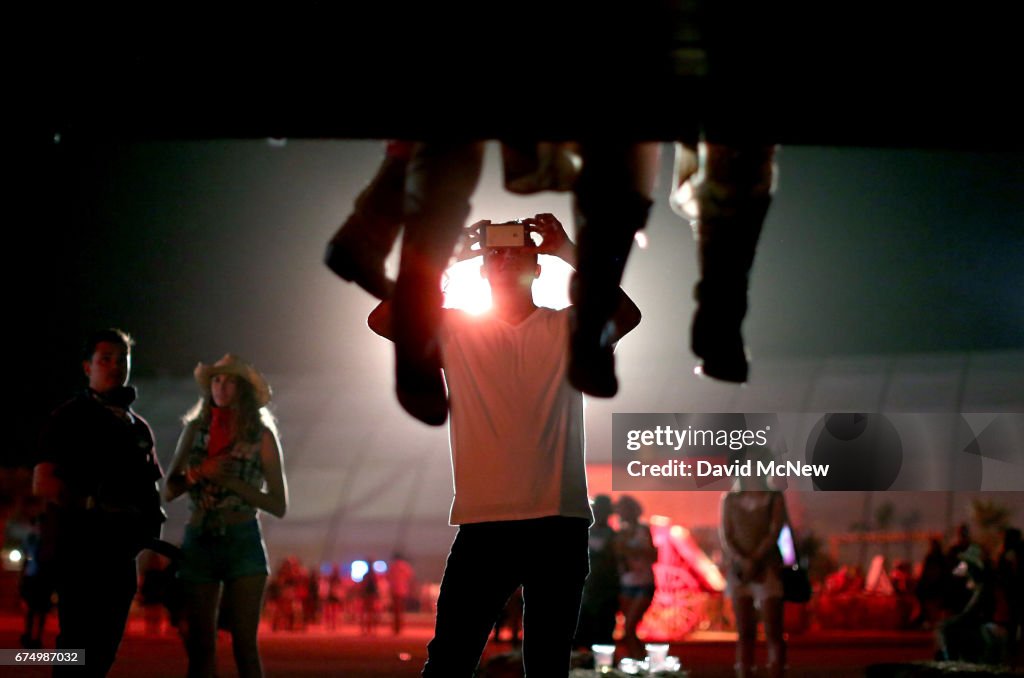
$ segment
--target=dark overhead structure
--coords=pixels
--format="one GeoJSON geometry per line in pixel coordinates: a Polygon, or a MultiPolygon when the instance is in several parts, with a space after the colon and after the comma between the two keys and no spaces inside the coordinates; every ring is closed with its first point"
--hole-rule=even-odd
{"type": "Polygon", "coordinates": [[[918,2],[813,3],[808,1],[747,4],[706,0],[654,0],[609,6],[579,2],[552,3],[524,0],[484,11],[479,3],[374,3],[372,8],[343,3],[309,3],[257,14],[207,10],[76,16],[70,13],[47,17],[31,56],[32,103],[43,105],[40,121],[49,132],[65,135],[141,138],[237,138],[252,137],[367,138],[462,136],[477,138],[583,138],[596,135],[673,140],[716,126],[720,134],[755,136],[784,144],[874,146],[1003,150],[1024,148],[1013,93],[1022,64],[1016,3],[981,2],[958,6],[957,12],[918,2]]]}

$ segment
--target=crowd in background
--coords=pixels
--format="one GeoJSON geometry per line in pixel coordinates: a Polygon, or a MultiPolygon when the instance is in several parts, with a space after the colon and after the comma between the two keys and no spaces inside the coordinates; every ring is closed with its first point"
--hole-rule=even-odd
{"type": "MultiPolygon", "coordinates": [[[[344,626],[357,626],[360,633],[373,635],[381,631],[398,635],[404,630],[406,613],[431,610],[429,585],[420,586],[410,563],[397,554],[389,560],[366,563],[365,572],[359,565],[331,563],[308,567],[296,556],[289,556],[281,560],[268,579],[262,623],[272,631],[302,632],[314,629],[331,632],[341,631],[344,626]]],[[[138,601],[143,610],[147,632],[160,634],[168,627],[178,627],[181,616],[181,590],[174,574],[175,565],[166,558],[155,556],[142,563],[138,601]]]]}
{"type": "Polygon", "coordinates": [[[882,555],[877,555],[866,572],[859,565],[841,565],[824,578],[812,604],[815,620],[823,628],[873,628],[935,630],[940,658],[998,662],[1008,660],[1021,650],[1021,619],[1024,608],[1024,574],[1021,570],[1021,530],[1011,527],[1005,529],[999,547],[987,549],[972,539],[968,525],[961,524],[949,544],[932,538],[926,555],[916,564],[904,559],[895,559],[890,565],[882,555]]]}
{"type": "MultiPolygon", "coordinates": [[[[821,628],[871,628],[933,630],[937,634],[940,657],[1007,659],[1019,649],[1024,589],[1021,567],[1021,530],[1005,528],[1000,546],[986,549],[973,541],[967,525],[960,525],[949,541],[932,538],[925,556],[915,563],[905,558],[888,559],[879,553],[866,568],[856,564],[839,564],[815,583],[815,595],[808,609],[814,624],[821,628]]],[[[306,567],[296,555],[283,558],[269,576],[262,624],[273,631],[340,631],[346,626],[361,634],[402,633],[406,613],[432,613],[437,586],[418,582],[410,564],[397,554],[388,561],[367,562],[365,572],[354,575],[351,564],[327,563],[306,567]]],[[[578,646],[622,632],[623,617],[618,592],[620,573],[615,551],[616,531],[607,521],[615,507],[603,496],[595,507],[599,519],[591,541],[591,574],[583,604],[578,646]]],[[[44,647],[43,630],[55,603],[52,580],[39,565],[39,550],[46,547],[39,539],[41,515],[31,500],[24,507],[20,537],[24,557],[19,589],[26,618],[22,643],[25,648],[44,647]]],[[[164,555],[146,551],[140,562],[138,603],[147,633],[162,633],[180,625],[182,610],[180,584],[175,578],[175,563],[164,555]]],[[[521,641],[521,598],[514,597],[495,629],[494,638],[515,643],[521,641]]]]}

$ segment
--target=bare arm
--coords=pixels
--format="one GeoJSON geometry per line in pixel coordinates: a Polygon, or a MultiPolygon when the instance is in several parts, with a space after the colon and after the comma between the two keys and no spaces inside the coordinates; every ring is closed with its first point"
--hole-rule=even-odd
{"type": "MultiPolygon", "coordinates": [[[[537,214],[531,221],[537,231],[544,239],[536,251],[540,254],[546,254],[557,257],[575,269],[576,263],[576,247],[569,238],[562,225],[552,214],[537,214]]],[[[639,325],[642,318],[641,311],[620,286],[617,290],[618,298],[618,305],[611,319],[611,327],[608,339],[613,345],[639,325]]]]}
{"type": "Polygon", "coordinates": [[[179,437],[173,458],[165,480],[163,496],[166,501],[171,501],[187,491],[189,484],[187,474],[188,453],[192,446],[197,427],[196,421],[187,423],[179,437]]]}
{"type": "Polygon", "coordinates": [[[733,494],[728,492],[722,495],[720,510],[720,541],[727,555],[734,558],[745,558],[746,556],[737,544],[731,515],[730,498],[733,494]]]}
{"type": "Polygon", "coordinates": [[[773,496],[772,513],[768,531],[751,555],[752,560],[759,561],[766,557],[771,550],[777,547],[778,538],[782,528],[787,519],[784,497],[780,492],[773,496]]]}

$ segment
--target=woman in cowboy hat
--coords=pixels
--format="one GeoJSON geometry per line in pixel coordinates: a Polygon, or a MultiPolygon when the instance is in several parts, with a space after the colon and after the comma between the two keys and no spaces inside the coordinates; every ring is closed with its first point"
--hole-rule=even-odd
{"type": "Polygon", "coordinates": [[[189,657],[189,676],[213,676],[218,612],[222,590],[238,673],[243,677],[263,675],[257,644],[257,632],[268,568],[266,552],[257,515],[260,509],[282,518],[287,508],[287,492],[282,463],[282,455],[273,418],[266,407],[271,398],[271,389],[260,372],[230,353],[212,365],[200,363],[193,372],[202,392],[197,403],[183,418],[184,426],[165,485],[165,498],[169,501],[187,492],[190,498],[191,516],[186,528],[179,578],[184,582],[187,626],[186,641],[189,657]]]}

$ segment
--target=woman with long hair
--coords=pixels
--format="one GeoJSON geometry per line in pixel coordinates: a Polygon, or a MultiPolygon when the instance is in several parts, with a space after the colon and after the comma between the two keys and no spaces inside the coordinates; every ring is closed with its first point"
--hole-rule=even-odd
{"type": "Polygon", "coordinates": [[[733,490],[724,494],[721,503],[720,538],[728,560],[727,575],[727,590],[731,598],[738,631],[736,673],[738,678],[752,677],[759,610],[763,619],[768,661],[768,677],[779,678],[785,673],[785,643],[783,633],[783,590],[781,576],[782,559],[777,544],[780,532],[787,519],[784,494],[771,488],[766,477],[755,475],[740,477],[733,490]]]}
{"type": "Polygon", "coordinates": [[[186,646],[189,654],[189,677],[213,677],[219,609],[227,616],[226,624],[232,635],[234,656],[239,676],[246,678],[263,675],[257,644],[257,633],[268,571],[266,551],[258,517],[261,510],[283,518],[287,505],[287,491],[275,422],[267,408],[272,391],[261,373],[231,353],[212,365],[199,364],[194,372],[201,394],[197,403],[183,418],[184,426],[165,485],[165,498],[169,501],[183,494],[189,494],[191,515],[186,528],[179,574],[185,594],[186,646]]]}

